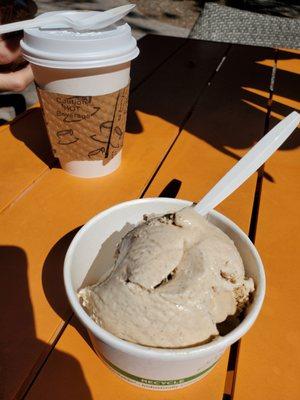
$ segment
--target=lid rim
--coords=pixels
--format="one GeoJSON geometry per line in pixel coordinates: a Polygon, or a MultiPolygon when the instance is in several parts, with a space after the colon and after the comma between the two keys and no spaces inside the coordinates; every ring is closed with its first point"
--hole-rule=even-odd
{"type": "Polygon", "coordinates": [[[115,55],[120,56],[131,52],[137,47],[135,39],[132,39],[128,46],[118,49],[120,51],[114,50],[109,53],[101,54],[101,52],[91,52],[86,54],[78,53],[69,54],[57,53],[52,52],[45,55],[45,52],[38,50],[33,49],[25,43],[23,39],[21,40],[20,44],[23,51],[23,55],[47,60],[60,61],[74,61],[100,59],[113,58],[115,55]]]}
{"type": "Polygon", "coordinates": [[[85,68],[87,69],[113,66],[125,63],[130,61],[136,58],[139,54],[139,50],[137,46],[130,52],[117,57],[112,57],[109,59],[103,59],[83,60],[81,59],[64,61],[62,60],[55,60],[38,58],[31,56],[27,54],[23,54],[23,57],[29,62],[35,65],[48,68],[59,69],[80,69],[85,68]]]}
{"type": "MultiPolygon", "coordinates": [[[[47,30],[37,30],[40,28],[29,28],[24,30],[24,35],[32,36],[36,38],[37,37],[43,40],[54,40],[68,42],[73,42],[74,40],[83,42],[82,44],[87,41],[106,40],[114,37],[123,35],[130,32],[131,30],[130,26],[126,22],[125,24],[117,26],[115,30],[103,31],[98,31],[102,35],[92,37],[92,35],[88,36],[83,33],[81,37],[79,35],[77,36],[64,37],[59,35],[54,34],[55,29],[53,27],[51,30],[52,34],[47,34],[47,30]],[[38,31],[43,35],[34,35],[38,31]]],[[[57,29],[57,32],[63,32],[63,30],[57,29]]],[[[64,31],[70,32],[66,28],[64,31]]]]}

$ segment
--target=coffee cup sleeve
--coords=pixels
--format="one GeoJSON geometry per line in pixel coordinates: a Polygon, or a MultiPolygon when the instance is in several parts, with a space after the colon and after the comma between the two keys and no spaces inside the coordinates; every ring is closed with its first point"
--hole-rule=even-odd
{"type": "Polygon", "coordinates": [[[45,121],[54,156],[58,158],[61,162],[92,160],[102,160],[104,166],[122,150],[126,122],[128,102],[129,84],[127,86],[115,92],[104,95],[94,96],[78,96],[55,93],[42,89],[38,87],[37,90],[42,108],[45,121]]]}

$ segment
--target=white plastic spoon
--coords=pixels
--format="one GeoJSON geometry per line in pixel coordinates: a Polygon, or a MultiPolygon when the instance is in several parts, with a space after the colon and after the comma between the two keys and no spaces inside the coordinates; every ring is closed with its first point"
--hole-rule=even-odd
{"type": "Polygon", "coordinates": [[[300,122],[300,114],[294,111],[279,123],[261,139],[258,143],[254,145],[248,153],[235,164],[233,168],[228,171],[224,177],[219,180],[215,186],[197,203],[194,209],[201,215],[205,215],[213,209],[233,192],[253,174],[284,142],[296,128],[300,122]]]}
{"type": "Polygon", "coordinates": [[[30,20],[21,21],[3,25],[0,25],[0,34],[12,32],[29,28],[71,28],[77,31],[96,29],[100,29],[108,26],[123,18],[127,14],[135,7],[134,3],[118,7],[102,12],[78,12],[70,11],[46,15],[42,15],[30,20]]]}
{"type": "MultiPolygon", "coordinates": [[[[77,12],[72,15],[68,15],[68,21],[69,27],[76,31],[80,31],[96,29],[101,29],[113,24],[127,15],[135,6],[135,4],[129,4],[122,6],[118,7],[102,12],[94,11],[96,12],[77,12]]],[[[42,28],[60,28],[59,24],[53,23],[44,27],[42,28]]]]}

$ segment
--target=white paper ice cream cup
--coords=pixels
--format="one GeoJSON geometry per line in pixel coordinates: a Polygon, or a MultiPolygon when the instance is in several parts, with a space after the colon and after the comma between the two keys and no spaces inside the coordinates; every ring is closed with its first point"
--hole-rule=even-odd
{"type": "Polygon", "coordinates": [[[173,212],[191,204],[189,201],[166,198],[150,198],[130,201],[119,204],[100,213],[83,226],[74,238],[66,254],[64,268],[64,280],[68,298],[76,315],[89,332],[95,351],[108,367],[123,379],[135,385],[156,390],[166,390],[179,388],[190,384],[204,377],[214,366],[226,349],[244,335],[249,329],[257,318],[263,302],[265,291],[265,275],[261,259],[256,249],[246,234],[233,222],[218,212],[212,211],[208,217],[210,221],[221,229],[233,240],[241,255],[245,266],[246,274],[254,279],[256,288],[252,301],[242,322],[231,332],[207,344],[183,349],[161,349],[147,347],[122,340],[99,326],[89,317],[80,304],[77,295],[77,290],[83,286],[94,283],[103,277],[113,262],[113,257],[116,245],[127,232],[135,225],[142,220],[144,214],[159,214],[173,212]]]}
{"type": "MultiPolygon", "coordinates": [[[[77,96],[93,96],[106,95],[121,90],[129,84],[130,76],[130,63],[139,53],[135,40],[132,36],[130,26],[121,22],[99,31],[78,33],[71,30],[46,30],[35,28],[25,30],[21,45],[24,58],[31,64],[36,84],[40,88],[49,92],[77,96]]],[[[62,168],[73,175],[92,178],[107,175],[119,167],[121,160],[121,151],[105,165],[102,160],[75,160],[61,163],[62,168]]],[[[77,13],[73,11],[69,14],[77,13]]],[[[52,12],[47,14],[56,14],[52,12]]]]}

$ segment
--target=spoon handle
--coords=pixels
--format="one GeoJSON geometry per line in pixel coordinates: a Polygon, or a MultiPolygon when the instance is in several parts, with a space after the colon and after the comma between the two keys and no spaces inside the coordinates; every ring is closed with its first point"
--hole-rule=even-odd
{"type": "Polygon", "coordinates": [[[195,207],[195,210],[203,216],[213,209],[239,187],[243,183],[279,148],[295,129],[300,122],[300,114],[294,111],[279,123],[271,130],[256,144],[249,150],[247,154],[236,163],[233,168],[228,171],[224,177],[219,180],[215,186],[201,199],[195,207]]]}
{"type": "Polygon", "coordinates": [[[17,31],[22,30],[28,28],[35,28],[43,26],[46,23],[50,23],[57,22],[59,18],[57,17],[59,16],[53,17],[55,16],[48,16],[50,17],[41,18],[39,17],[28,20],[25,20],[7,24],[1,25],[0,26],[0,34],[3,34],[17,31]]]}

